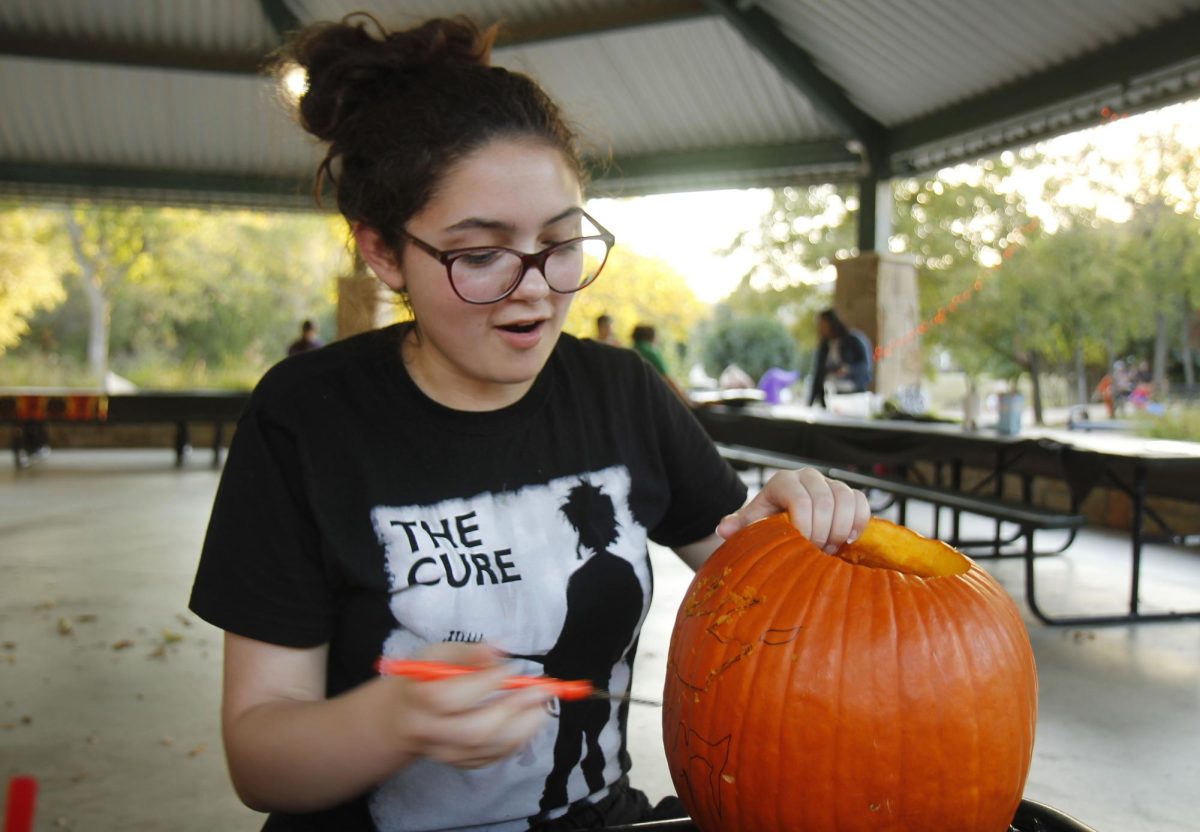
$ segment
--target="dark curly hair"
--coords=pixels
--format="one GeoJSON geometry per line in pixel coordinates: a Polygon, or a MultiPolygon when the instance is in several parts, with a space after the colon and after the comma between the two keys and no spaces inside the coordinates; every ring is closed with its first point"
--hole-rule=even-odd
{"type": "Polygon", "coordinates": [[[583,182],[584,174],[575,136],[557,106],[531,78],[488,63],[497,27],[482,30],[467,17],[433,19],[413,28],[390,33],[370,15],[355,12],[338,23],[320,23],[299,31],[277,55],[276,66],[297,64],[307,71],[308,88],[298,103],[302,127],[328,146],[317,172],[318,195],[326,178],[334,183],[338,208],[350,223],[363,223],[376,231],[393,252],[400,253],[403,226],[426,205],[451,166],[496,138],[527,138],[558,149],[583,182]]]}

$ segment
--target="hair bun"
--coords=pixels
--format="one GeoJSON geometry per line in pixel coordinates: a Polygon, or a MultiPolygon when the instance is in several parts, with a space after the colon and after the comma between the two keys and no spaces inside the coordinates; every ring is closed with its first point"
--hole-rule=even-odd
{"type": "Polygon", "coordinates": [[[440,64],[467,66],[489,66],[490,54],[497,30],[496,25],[482,31],[469,17],[461,16],[453,18],[436,18],[410,30],[391,33],[386,36],[386,43],[397,51],[406,68],[418,68],[440,64]]]}
{"type": "Polygon", "coordinates": [[[415,75],[440,68],[488,67],[496,26],[483,31],[467,17],[433,19],[409,30],[388,32],[370,14],[359,12],[348,16],[339,23],[318,24],[302,31],[284,50],[283,61],[301,65],[307,72],[308,89],[301,99],[299,107],[302,124],[307,131],[326,142],[335,140],[340,127],[367,103],[377,98],[381,91],[404,89],[415,75]],[[367,30],[368,23],[378,31],[378,38],[367,30]]]}

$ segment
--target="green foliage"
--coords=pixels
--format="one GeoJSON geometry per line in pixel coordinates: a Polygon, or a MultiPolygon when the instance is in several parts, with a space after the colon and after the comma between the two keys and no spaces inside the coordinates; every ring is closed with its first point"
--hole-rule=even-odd
{"type": "Polygon", "coordinates": [[[1137,434],[1149,438],[1196,442],[1200,442],[1200,407],[1193,406],[1185,407],[1169,407],[1165,413],[1156,415],[1148,414],[1139,414],[1135,419],[1137,434]]]}
{"type": "Polygon", "coordinates": [[[754,250],[758,264],[753,275],[767,282],[771,290],[782,291],[802,280],[804,272],[814,272],[831,265],[835,260],[857,255],[855,221],[858,208],[858,198],[852,186],[838,185],[822,185],[803,188],[784,187],[775,191],[772,205],[755,231],[741,234],[732,242],[731,249],[745,247],[754,250]]]}
{"type": "Polygon", "coordinates": [[[1069,218],[1056,234],[1027,233],[1022,247],[1013,248],[1001,267],[987,273],[965,312],[951,319],[943,336],[951,345],[953,352],[970,372],[1015,380],[1024,372],[1070,365],[1078,348],[1085,360],[1104,365],[1107,339],[1126,339],[1129,310],[1118,276],[1112,267],[1114,244],[1112,227],[1080,212],[1069,218]]]}
{"type": "MultiPolygon", "coordinates": [[[[1134,159],[1106,160],[1097,148],[1086,148],[1074,156],[1049,157],[1032,148],[943,171],[932,177],[894,181],[895,216],[890,250],[915,257],[926,355],[936,346],[947,349],[968,375],[1016,379],[1028,373],[1037,389],[1040,372],[1074,373],[1091,368],[1096,378],[1112,358],[1153,340],[1165,354],[1164,339],[1181,345],[1178,357],[1185,365],[1195,365],[1183,328],[1194,319],[1200,284],[1200,148],[1179,133],[1143,136],[1134,159]],[[1079,197],[1081,189],[1111,203],[1123,199],[1130,207],[1129,221],[1106,219],[1079,197]],[[1016,184],[1041,175],[1041,197],[1034,193],[1016,184]]],[[[775,314],[790,324],[799,344],[812,337],[809,322],[823,295],[800,277],[851,253],[858,205],[851,190],[825,186],[780,190],[756,232],[743,235],[734,244],[753,251],[762,268],[745,280],[729,304],[739,314],[775,314]]]]}
{"type": "MultiPolygon", "coordinates": [[[[344,222],[328,215],[290,214],[79,204],[54,210],[25,209],[20,215],[48,217],[53,229],[45,235],[42,250],[60,266],[55,276],[66,291],[58,304],[27,317],[29,329],[5,359],[0,384],[78,384],[79,368],[85,366],[99,326],[108,368],[146,387],[250,386],[268,366],[284,356],[288,344],[297,337],[301,319],[313,318],[326,338],[333,336],[337,277],[349,271],[344,222]]],[[[87,383],[98,381],[93,369],[87,383]]]]}
{"type": "Polygon", "coordinates": [[[735,317],[724,313],[702,336],[701,356],[706,372],[716,377],[728,364],[736,364],[757,380],[768,368],[796,369],[799,364],[799,356],[795,343],[786,327],[775,318],[763,316],[753,317],[735,317]]]}
{"type": "Polygon", "coordinates": [[[55,231],[54,218],[44,211],[26,211],[11,205],[0,206],[0,354],[14,346],[29,332],[29,319],[40,310],[52,308],[67,296],[61,278],[63,263],[49,243],[55,231]]]}
{"type": "Polygon", "coordinates": [[[96,385],[95,377],[81,358],[48,351],[26,351],[8,353],[0,363],[0,387],[59,387],[90,388],[96,385]]]}
{"type": "Polygon", "coordinates": [[[630,345],[633,327],[643,322],[655,326],[658,342],[670,366],[678,347],[687,343],[693,330],[704,314],[705,308],[688,285],[686,279],[665,262],[640,255],[626,247],[618,246],[611,253],[603,271],[596,281],[575,296],[565,324],[565,331],[580,337],[594,337],[596,330],[595,320],[600,314],[607,313],[613,320],[613,332],[622,343],[630,345]]]}

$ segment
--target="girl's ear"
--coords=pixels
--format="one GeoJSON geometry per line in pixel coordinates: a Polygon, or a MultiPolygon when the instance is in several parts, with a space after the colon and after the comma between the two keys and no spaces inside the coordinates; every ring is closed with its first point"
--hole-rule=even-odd
{"type": "Polygon", "coordinates": [[[387,286],[395,291],[404,290],[405,282],[395,255],[376,230],[362,223],[355,223],[352,231],[358,250],[366,263],[387,286]]]}

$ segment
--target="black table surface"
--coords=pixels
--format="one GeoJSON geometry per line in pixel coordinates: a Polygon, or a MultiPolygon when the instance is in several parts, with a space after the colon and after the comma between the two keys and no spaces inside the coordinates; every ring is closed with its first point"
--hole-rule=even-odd
{"type": "MultiPolygon", "coordinates": [[[[1009,832],[1097,832],[1093,829],[1053,808],[1034,801],[1022,800],[1009,832]]],[[[652,822],[609,828],[607,832],[699,832],[699,828],[692,820],[682,819],[652,822]]]]}

